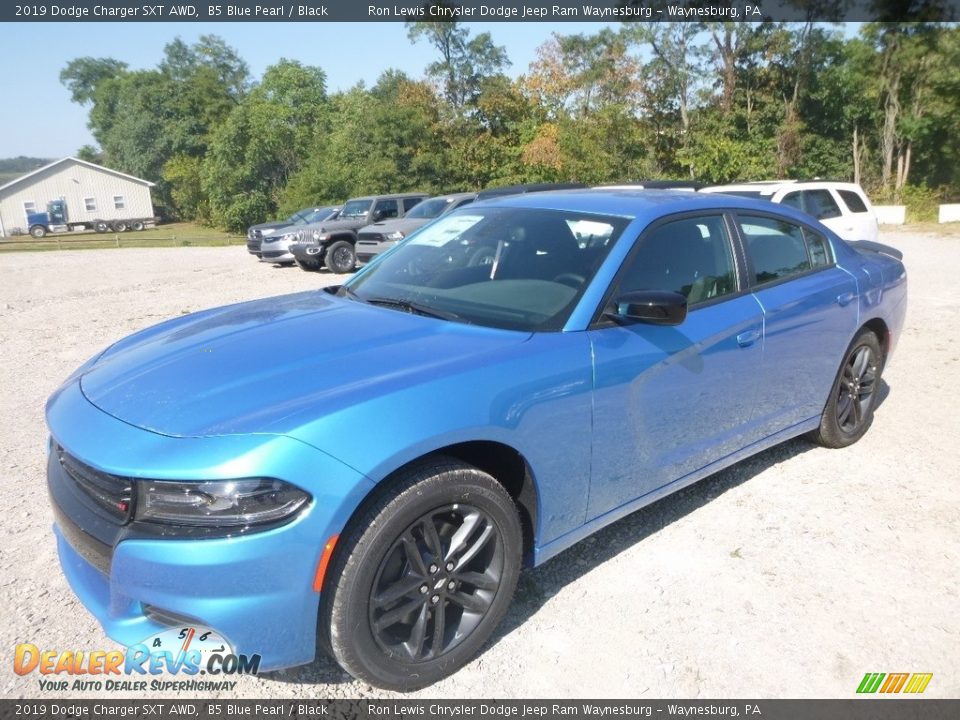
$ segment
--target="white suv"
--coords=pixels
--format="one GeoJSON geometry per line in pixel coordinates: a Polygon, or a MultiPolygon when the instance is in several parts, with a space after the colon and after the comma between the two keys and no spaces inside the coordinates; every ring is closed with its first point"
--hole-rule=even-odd
{"type": "Polygon", "coordinates": [[[772,202],[787,205],[813,216],[845,240],[876,240],[878,235],[878,221],[869,200],[858,184],[827,181],[786,181],[755,182],[713,186],[701,188],[700,192],[729,194],[768,200],[772,202]]]}

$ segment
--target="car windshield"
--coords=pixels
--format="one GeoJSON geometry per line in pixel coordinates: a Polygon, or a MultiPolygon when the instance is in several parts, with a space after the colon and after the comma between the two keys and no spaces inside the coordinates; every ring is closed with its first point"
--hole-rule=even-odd
{"type": "Polygon", "coordinates": [[[561,329],[590,281],[629,220],[556,210],[470,207],[451,212],[416,233],[343,287],[339,294],[399,310],[485,326],[528,331],[561,329]]]}
{"type": "Polygon", "coordinates": [[[409,218],[431,219],[439,216],[448,208],[453,201],[453,198],[439,197],[425,200],[419,203],[405,215],[409,218]]]}
{"type": "Polygon", "coordinates": [[[308,224],[322,221],[328,218],[331,213],[331,208],[325,207],[309,211],[304,217],[303,222],[298,224],[308,224]]]}
{"type": "Polygon", "coordinates": [[[315,212],[310,208],[296,212],[285,220],[289,224],[305,224],[310,221],[307,219],[312,212],[315,212]]]}
{"type": "Polygon", "coordinates": [[[367,199],[363,200],[353,200],[346,202],[339,214],[339,217],[360,217],[366,215],[370,208],[372,203],[371,199],[367,199]]]}

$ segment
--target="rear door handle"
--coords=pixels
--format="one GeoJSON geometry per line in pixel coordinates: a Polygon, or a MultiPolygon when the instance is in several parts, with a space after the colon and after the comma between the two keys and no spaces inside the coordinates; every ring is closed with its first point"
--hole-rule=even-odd
{"type": "Polygon", "coordinates": [[[841,306],[845,306],[851,302],[854,298],[854,293],[848,292],[840,295],[836,298],[836,302],[841,306]]]}
{"type": "Polygon", "coordinates": [[[759,339],[761,335],[760,330],[754,329],[742,333],[737,336],[737,341],[740,347],[747,347],[751,345],[759,339]]]}

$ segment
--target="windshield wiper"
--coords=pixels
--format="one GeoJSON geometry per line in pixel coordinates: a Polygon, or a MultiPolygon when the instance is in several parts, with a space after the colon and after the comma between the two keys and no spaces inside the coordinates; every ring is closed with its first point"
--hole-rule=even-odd
{"type": "Polygon", "coordinates": [[[407,300],[403,300],[381,297],[373,297],[375,298],[363,299],[366,303],[388,307],[393,307],[411,313],[446,320],[466,322],[458,314],[448,311],[444,311],[414,303],[407,300]]]}

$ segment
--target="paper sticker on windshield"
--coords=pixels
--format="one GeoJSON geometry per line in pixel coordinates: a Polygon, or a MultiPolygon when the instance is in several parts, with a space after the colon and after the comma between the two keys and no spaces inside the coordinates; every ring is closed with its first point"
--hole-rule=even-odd
{"type": "Polygon", "coordinates": [[[482,220],[484,216],[474,215],[457,215],[440,219],[419,231],[416,235],[410,238],[409,245],[424,245],[436,247],[440,247],[455,239],[482,220]]]}

